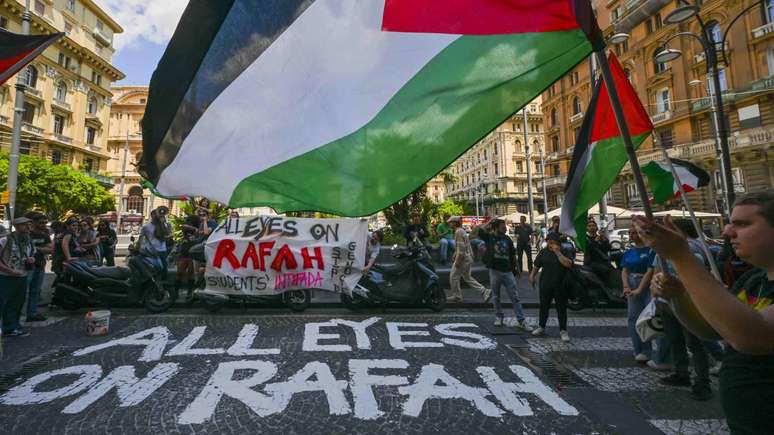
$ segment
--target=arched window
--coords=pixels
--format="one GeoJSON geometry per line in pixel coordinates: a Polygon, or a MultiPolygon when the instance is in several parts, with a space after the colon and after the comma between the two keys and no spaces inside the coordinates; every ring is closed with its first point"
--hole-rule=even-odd
{"type": "Polygon", "coordinates": [[[580,100],[577,96],[573,98],[573,114],[576,115],[580,114],[582,110],[580,100]]]}
{"type": "Polygon", "coordinates": [[[132,186],[128,192],[128,196],[126,199],[126,205],[125,210],[130,213],[141,214],[145,211],[144,210],[145,200],[143,196],[143,188],[140,186],[132,186]]]}
{"type": "Polygon", "coordinates": [[[67,91],[67,87],[65,83],[60,81],[57,85],[56,90],[56,100],[60,102],[66,102],[67,91]]]}
{"type": "Polygon", "coordinates": [[[552,127],[557,125],[557,113],[556,108],[552,108],[550,118],[552,127]]]}
{"type": "Polygon", "coordinates": [[[662,62],[658,62],[655,57],[658,51],[658,49],[654,54],[653,62],[654,66],[654,73],[657,74],[664,72],[667,68],[666,64],[662,62]]]}
{"type": "Polygon", "coordinates": [[[90,96],[88,99],[88,103],[87,110],[89,114],[94,115],[97,113],[97,100],[94,96],[90,96]]]}
{"type": "Polygon", "coordinates": [[[34,66],[30,65],[25,69],[23,79],[26,86],[33,88],[35,88],[37,83],[38,73],[37,69],[34,66]]]}
{"type": "Polygon", "coordinates": [[[717,21],[712,21],[707,24],[708,31],[708,35],[711,40],[711,42],[718,43],[722,42],[722,34],[721,30],[720,25],[717,21]]]}

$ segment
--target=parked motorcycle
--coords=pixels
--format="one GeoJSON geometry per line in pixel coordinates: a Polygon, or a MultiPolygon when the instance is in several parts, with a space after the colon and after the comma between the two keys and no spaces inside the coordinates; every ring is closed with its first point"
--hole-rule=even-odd
{"type": "MultiPolygon", "coordinates": [[[[255,296],[251,295],[226,295],[205,290],[206,286],[206,282],[204,278],[204,269],[197,272],[197,283],[196,288],[200,290],[194,293],[194,298],[202,301],[207,311],[211,313],[217,313],[226,306],[232,304],[283,304],[295,312],[301,312],[306,310],[311,304],[311,291],[307,289],[301,290],[291,290],[278,295],[255,296]]],[[[192,259],[203,265],[206,264],[206,257],[204,251],[205,243],[200,243],[190,248],[188,252],[192,259]]]]}
{"type": "Polygon", "coordinates": [[[574,311],[578,311],[587,308],[595,308],[600,306],[621,305],[626,305],[626,300],[623,294],[623,285],[620,270],[616,268],[611,268],[609,274],[604,281],[588,266],[579,265],[575,265],[573,271],[572,285],[571,287],[572,293],[568,301],[568,308],[574,311]]]}
{"type": "Polygon", "coordinates": [[[393,257],[399,260],[398,264],[391,265],[375,264],[370,272],[360,280],[351,293],[342,293],[341,298],[342,303],[351,310],[355,310],[369,306],[384,305],[392,302],[424,305],[436,312],[442,311],[446,304],[446,295],[439,285],[439,278],[430,260],[430,256],[423,244],[416,239],[405,248],[395,250],[393,257]]]}
{"type": "Polygon", "coordinates": [[[163,284],[161,263],[158,258],[149,258],[131,251],[127,267],[94,267],[87,262],[75,260],[64,264],[64,271],[53,283],[54,290],[53,303],[67,310],[75,310],[83,307],[97,305],[134,305],[141,303],[150,313],[161,313],[167,311],[177,299],[175,292],[163,284]]]}

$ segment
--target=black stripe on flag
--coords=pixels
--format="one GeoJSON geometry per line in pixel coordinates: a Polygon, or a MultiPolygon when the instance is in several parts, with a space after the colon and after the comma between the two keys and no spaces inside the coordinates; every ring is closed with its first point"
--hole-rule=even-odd
{"type": "Polygon", "coordinates": [[[148,103],[143,123],[143,155],[139,170],[145,178],[157,184],[163,170],[173,161],[186,138],[212,102],[284,32],[315,0],[191,0],[151,80],[148,103]]]}
{"type": "Polygon", "coordinates": [[[698,182],[697,187],[704,187],[709,185],[711,177],[709,173],[703,169],[692,163],[687,161],[673,158],[669,159],[671,160],[674,166],[680,166],[684,167],[694,175],[697,177],[698,182]]]}
{"type": "Polygon", "coordinates": [[[43,35],[23,35],[1,30],[0,31],[0,62],[4,63],[2,71],[0,69],[0,84],[5,83],[8,79],[19,71],[44,51],[48,47],[64,36],[64,33],[49,34],[43,35]],[[11,64],[4,65],[14,58],[20,58],[11,64]]]}

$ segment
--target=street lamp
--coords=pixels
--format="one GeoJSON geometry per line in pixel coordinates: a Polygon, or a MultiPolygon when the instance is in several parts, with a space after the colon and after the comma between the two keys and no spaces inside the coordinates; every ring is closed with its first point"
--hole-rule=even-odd
{"type": "Polygon", "coordinates": [[[609,43],[614,44],[619,44],[628,41],[629,37],[628,33],[624,33],[620,32],[621,33],[616,33],[611,36],[608,40],[609,43]]]}
{"type": "MultiPolygon", "coordinates": [[[[726,64],[725,45],[729,30],[737,20],[762,2],[756,2],[744,9],[732,19],[724,33],[721,41],[715,41],[709,28],[699,14],[699,7],[688,3],[683,0],[685,4],[677,7],[665,17],[664,22],[672,25],[682,23],[692,18],[696,19],[701,29],[700,35],[689,32],[679,32],[671,36],[664,42],[654,58],[656,62],[663,63],[672,61],[683,55],[680,50],[667,48],[667,44],[672,40],[678,37],[691,37],[699,41],[705,54],[707,73],[709,83],[710,99],[715,127],[716,148],[720,164],[727,216],[729,216],[734,203],[735,196],[728,140],[729,135],[725,115],[718,68],[718,50],[721,51],[726,64]]],[[[688,83],[692,86],[696,85],[697,79],[688,83]]]]}

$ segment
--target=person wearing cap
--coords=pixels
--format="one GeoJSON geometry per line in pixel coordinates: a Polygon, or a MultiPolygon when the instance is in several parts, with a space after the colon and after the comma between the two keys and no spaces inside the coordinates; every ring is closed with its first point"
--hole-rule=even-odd
{"type": "Polygon", "coordinates": [[[486,248],[484,262],[489,271],[490,283],[494,297],[495,319],[494,326],[502,326],[504,317],[500,300],[500,292],[503,287],[509,295],[512,302],[517,323],[515,327],[528,332],[532,331],[532,327],[527,324],[522,305],[518,295],[516,278],[520,273],[516,259],[516,251],[513,241],[507,234],[507,226],[505,221],[501,219],[494,219],[487,226],[490,231],[485,231],[484,227],[480,227],[478,233],[481,240],[485,242],[486,248]]]}
{"type": "Polygon", "coordinates": [[[34,249],[30,237],[32,219],[21,217],[12,221],[15,231],[0,240],[0,315],[2,315],[2,331],[4,336],[15,337],[30,335],[22,330],[19,321],[19,314],[24,303],[28,272],[35,266],[34,249]]]}
{"type": "Polygon", "coordinates": [[[450,274],[450,279],[451,295],[448,300],[451,302],[463,302],[461,287],[461,281],[464,280],[471,288],[480,292],[485,303],[491,298],[491,290],[487,289],[471,276],[471,269],[473,262],[473,254],[468,234],[462,227],[462,221],[460,216],[453,216],[446,221],[451,227],[454,232],[454,235],[456,248],[450,274]]]}
{"type": "Polygon", "coordinates": [[[26,322],[38,322],[47,321],[46,317],[38,313],[38,307],[45,271],[47,256],[53,253],[53,246],[50,233],[47,227],[47,218],[45,214],[38,212],[30,212],[24,216],[32,221],[32,226],[30,236],[32,244],[34,248],[34,255],[35,261],[33,269],[28,273],[27,292],[27,303],[26,322]]]}
{"type": "Polygon", "coordinates": [[[548,246],[540,251],[535,260],[533,269],[529,277],[530,284],[534,287],[538,271],[542,269],[540,280],[540,293],[539,326],[533,331],[533,335],[538,336],[544,335],[551,303],[555,301],[562,342],[569,342],[570,338],[567,329],[567,296],[564,283],[567,275],[573,266],[573,262],[561,252],[561,235],[556,232],[550,232],[547,237],[548,246]]]}

